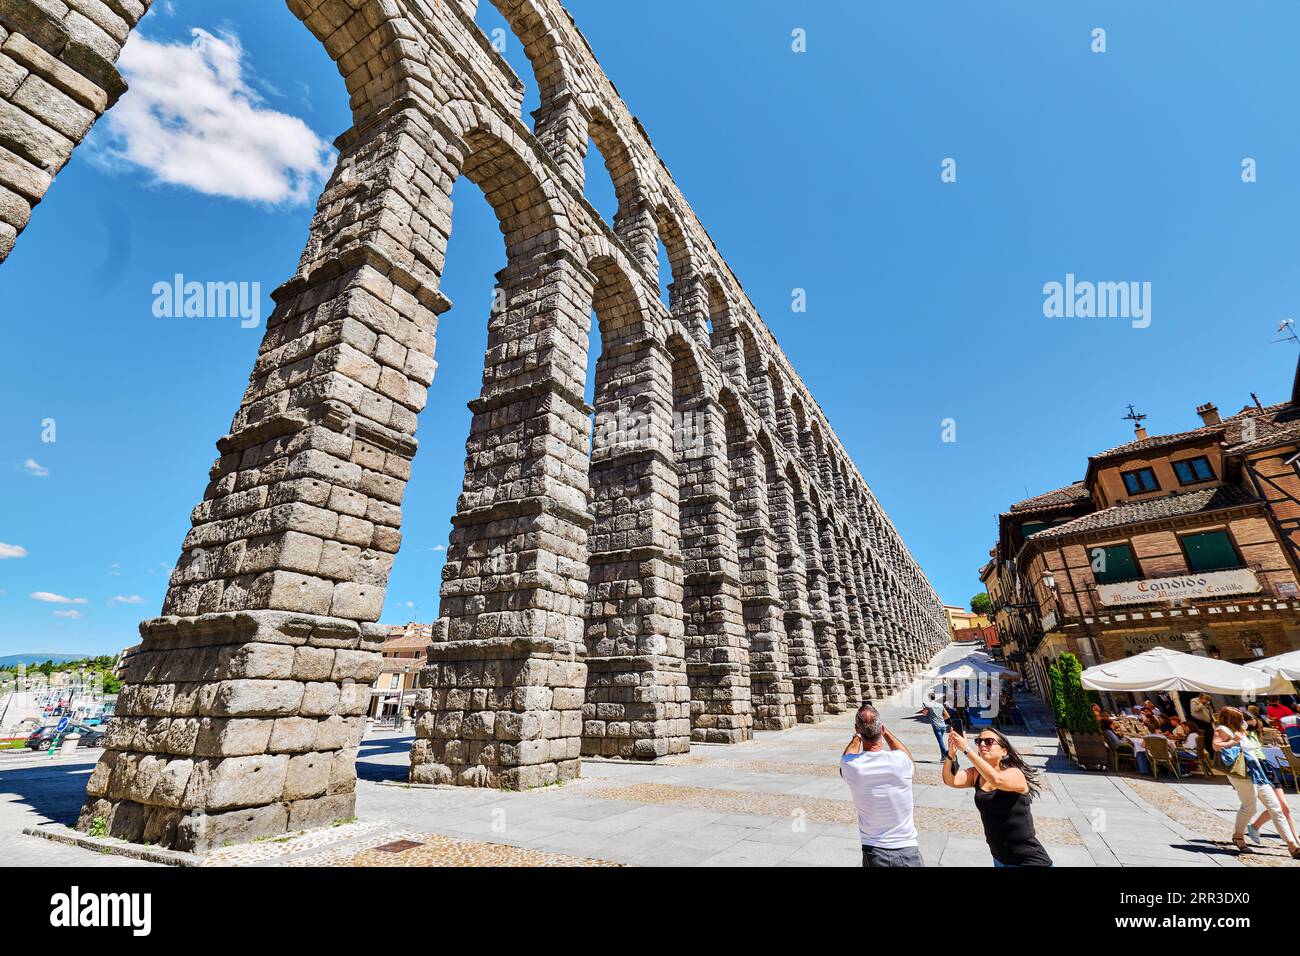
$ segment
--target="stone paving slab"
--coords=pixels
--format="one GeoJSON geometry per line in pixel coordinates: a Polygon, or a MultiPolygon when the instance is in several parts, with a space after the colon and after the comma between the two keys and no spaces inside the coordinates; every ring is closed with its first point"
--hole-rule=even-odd
{"type": "MultiPolygon", "coordinates": [[[[839,755],[852,733],[852,714],[840,714],[819,724],[757,734],[753,741],[736,745],[703,745],[660,762],[586,761],[580,779],[558,786],[520,792],[450,787],[411,787],[384,782],[404,779],[410,739],[394,734],[377,734],[363,743],[356,822],[305,835],[295,844],[268,841],[213,853],[207,865],[381,865],[386,861],[370,851],[396,831],[423,835],[429,848],[392,865],[459,865],[530,859],[517,853],[553,854],[566,860],[595,860],[629,865],[860,866],[855,812],[838,772],[839,755]]],[[[1031,765],[1043,770],[1044,791],[1033,806],[1040,837],[1058,866],[1289,866],[1271,836],[1261,852],[1240,858],[1227,842],[1236,803],[1230,787],[1219,781],[1161,779],[1078,771],[1061,757],[1054,735],[1019,730],[1009,735],[1031,765]]],[[[94,752],[66,756],[8,757],[0,764],[0,862],[32,865],[134,865],[138,863],[22,836],[21,827],[75,819],[94,752]]],[[[926,688],[920,683],[908,693],[879,703],[888,725],[916,754],[916,814],[922,854],[928,866],[992,866],[971,793],[942,787],[930,727],[912,717],[926,688]]]]}

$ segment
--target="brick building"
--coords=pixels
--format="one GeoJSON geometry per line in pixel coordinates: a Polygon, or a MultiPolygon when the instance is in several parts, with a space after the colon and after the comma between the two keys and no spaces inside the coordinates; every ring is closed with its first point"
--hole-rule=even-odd
{"type": "Polygon", "coordinates": [[[382,646],[382,663],[380,673],[372,685],[370,707],[367,716],[378,719],[400,719],[411,715],[419,685],[420,670],[425,664],[427,649],[432,639],[432,625],[412,622],[403,626],[393,625],[388,627],[388,634],[382,646]]]}
{"type": "Polygon", "coordinates": [[[1300,560],[1300,373],[1289,401],[1265,407],[1257,400],[1224,419],[1212,403],[1197,408],[1202,425],[1184,432],[1152,436],[1140,424],[1132,441],[1089,457],[1083,480],[1016,503],[999,516],[998,540],[980,574],[990,595],[1006,659],[1022,671],[1041,696],[1047,668],[1062,652],[1071,651],[1087,666],[1161,646],[1243,662],[1300,648],[1300,605],[1297,574],[1300,560]]]}

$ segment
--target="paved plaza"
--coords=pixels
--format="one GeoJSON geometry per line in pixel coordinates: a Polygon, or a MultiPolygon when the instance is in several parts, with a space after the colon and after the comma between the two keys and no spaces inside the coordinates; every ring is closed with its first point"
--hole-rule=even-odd
{"type": "MultiPolygon", "coordinates": [[[[754,742],[737,745],[693,745],[690,754],[646,764],[586,760],[579,780],[524,792],[405,785],[411,737],[385,732],[367,738],[362,745],[357,820],[321,831],[216,850],[203,865],[540,865],[859,866],[860,854],[853,807],[837,769],[838,756],[851,735],[852,715],[838,715],[818,724],[756,734],[754,742]]],[[[1291,866],[1280,841],[1266,828],[1263,848],[1239,858],[1228,841],[1236,798],[1227,783],[1080,772],[1062,758],[1049,720],[1039,708],[1029,707],[1032,728],[1011,735],[1033,765],[1046,769],[1046,787],[1033,808],[1041,840],[1058,866],[1291,866]]],[[[74,822],[96,751],[77,756],[0,757],[0,861],[13,865],[153,865],[102,851],[61,844],[22,833],[23,828],[74,822]]],[[[923,681],[881,705],[887,724],[916,755],[916,821],[927,866],[991,866],[971,793],[942,787],[936,743],[927,725],[911,717],[926,687],[923,681]]],[[[955,645],[934,658],[936,665],[970,652],[955,645]]]]}

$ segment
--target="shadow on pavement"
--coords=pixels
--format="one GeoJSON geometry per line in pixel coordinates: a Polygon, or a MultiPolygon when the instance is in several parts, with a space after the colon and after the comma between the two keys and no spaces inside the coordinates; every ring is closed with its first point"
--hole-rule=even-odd
{"type": "Polygon", "coordinates": [[[383,782],[387,781],[406,782],[408,778],[409,766],[408,756],[415,738],[411,736],[401,736],[366,740],[362,741],[356,766],[358,779],[374,782],[383,782]]]}
{"type": "Polygon", "coordinates": [[[94,763],[70,763],[8,769],[0,763],[0,802],[14,803],[28,807],[35,813],[46,819],[71,826],[75,823],[85,799],[85,790],[94,763]]]}

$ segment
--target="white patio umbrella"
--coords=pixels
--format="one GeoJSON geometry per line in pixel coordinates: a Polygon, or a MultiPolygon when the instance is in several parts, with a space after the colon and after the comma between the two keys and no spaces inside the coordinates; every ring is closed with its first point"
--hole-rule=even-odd
{"type": "Polygon", "coordinates": [[[940,666],[934,675],[936,679],[951,680],[967,680],[992,677],[1014,677],[1018,676],[1015,672],[1004,668],[987,658],[968,656],[940,666]]]}
{"type": "Polygon", "coordinates": [[[1116,692],[1162,691],[1177,691],[1218,694],[1231,697],[1277,693],[1286,681],[1261,671],[1226,661],[1184,653],[1163,647],[1158,647],[1134,656],[1097,665],[1081,672],[1081,684],[1086,689],[1116,692]]]}
{"type": "Polygon", "coordinates": [[[1247,667],[1261,671],[1265,673],[1279,676],[1293,682],[1300,681],[1300,651],[1294,651],[1260,660],[1250,662],[1247,667]]]}

